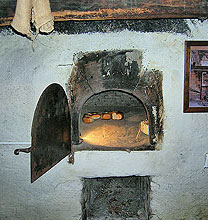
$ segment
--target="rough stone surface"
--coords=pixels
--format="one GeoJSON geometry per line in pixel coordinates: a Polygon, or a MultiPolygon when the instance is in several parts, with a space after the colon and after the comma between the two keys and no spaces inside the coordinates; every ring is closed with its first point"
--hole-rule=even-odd
{"type": "MultiPolygon", "coordinates": [[[[94,21],[73,21],[59,22],[55,22],[54,29],[59,33],[66,34],[70,34],[93,33],[97,33],[95,32],[105,33],[116,32],[126,30],[132,31],[149,32],[158,32],[179,33],[189,35],[190,33],[190,29],[188,23],[183,19],[154,19],[152,20],[116,20],[94,21]]],[[[0,27],[0,32],[5,29],[5,28],[0,27]]],[[[10,27],[5,27],[8,29],[10,29],[10,27]]]]}
{"type": "Polygon", "coordinates": [[[82,209],[83,213],[82,220],[99,219],[122,219],[135,220],[139,219],[142,220],[146,220],[150,219],[151,214],[150,209],[150,177],[141,177],[132,176],[128,177],[119,177],[97,178],[83,178],[82,203],[82,209]]]}
{"type": "Polygon", "coordinates": [[[130,110],[134,108],[138,108],[143,109],[144,107],[142,103],[137,99],[133,96],[123,92],[117,91],[108,91],[106,92],[105,92],[94,95],[84,103],[82,110],[94,111],[96,112],[96,109],[101,109],[101,111],[116,111],[114,110],[121,111],[130,110]]]}
{"type": "Polygon", "coordinates": [[[0,33],[0,122],[0,142],[16,141],[30,141],[30,132],[34,110],[41,93],[49,84],[56,82],[64,87],[72,71],[73,55],[81,51],[86,52],[110,50],[123,50],[136,49],[143,52],[142,65],[144,69],[153,69],[160,70],[163,74],[164,122],[164,136],[163,141],[160,145],[161,150],[152,152],[114,152],[84,151],[75,153],[75,165],[69,165],[65,159],[34,183],[30,185],[29,162],[29,155],[25,154],[16,157],[13,153],[14,148],[25,147],[21,145],[0,145],[0,219],[23,220],[38,220],[42,219],[59,220],[79,220],[82,214],[81,205],[82,178],[108,177],[119,176],[152,176],[151,188],[152,192],[150,206],[152,210],[152,220],[208,220],[208,192],[207,188],[208,176],[208,169],[203,169],[205,154],[207,150],[207,113],[183,114],[183,104],[184,54],[184,40],[207,40],[208,21],[203,22],[186,20],[191,35],[159,32],[149,33],[133,32],[126,30],[121,32],[111,33],[77,34],[71,35],[54,33],[48,36],[39,36],[34,43],[34,49],[33,53],[31,41],[21,36],[10,34],[6,30],[0,33]]]}
{"type": "Polygon", "coordinates": [[[115,32],[125,30],[135,31],[148,32],[167,32],[178,33],[189,34],[190,30],[188,25],[185,20],[181,19],[160,19],[158,20],[119,20],[115,21],[111,20],[103,21],[83,21],[79,22],[75,21],[65,22],[59,22],[55,23],[55,30],[61,33],[75,34],[78,33],[92,33],[99,32],[104,33],[115,32]]]}

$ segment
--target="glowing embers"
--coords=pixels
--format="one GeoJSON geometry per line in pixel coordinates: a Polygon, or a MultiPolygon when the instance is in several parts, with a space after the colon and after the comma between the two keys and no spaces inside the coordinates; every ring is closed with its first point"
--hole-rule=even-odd
{"type": "Polygon", "coordinates": [[[113,147],[125,147],[129,148],[130,147],[134,148],[143,145],[149,145],[149,128],[145,110],[135,109],[138,111],[132,111],[126,112],[121,120],[101,120],[101,119],[93,121],[93,123],[84,123],[82,120],[81,127],[81,137],[85,143],[92,145],[98,146],[113,147]]]}

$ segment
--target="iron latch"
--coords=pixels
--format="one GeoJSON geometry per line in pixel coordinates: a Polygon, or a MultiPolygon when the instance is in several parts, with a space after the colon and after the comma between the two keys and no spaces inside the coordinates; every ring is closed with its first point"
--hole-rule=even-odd
{"type": "Polygon", "coordinates": [[[19,155],[20,152],[29,153],[31,152],[31,148],[33,147],[28,147],[30,148],[25,148],[15,149],[14,152],[15,155],[19,155]]]}

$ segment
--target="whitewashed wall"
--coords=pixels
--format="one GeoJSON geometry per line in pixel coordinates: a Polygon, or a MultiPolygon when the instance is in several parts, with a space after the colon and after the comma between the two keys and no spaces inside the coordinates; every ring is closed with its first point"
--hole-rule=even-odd
{"type": "Polygon", "coordinates": [[[43,219],[60,220],[78,220],[81,215],[80,199],[82,186],[81,177],[125,176],[132,175],[149,175],[153,176],[151,206],[153,214],[153,220],[208,220],[208,170],[203,169],[205,154],[208,150],[207,138],[208,132],[208,113],[183,114],[184,46],[184,40],[208,40],[208,20],[202,23],[197,20],[194,24],[188,20],[191,32],[188,36],[184,34],[162,33],[145,33],[125,31],[117,33],[104,33],[69,35],[54,33],[48,36],[39,36],[35,42],[33,52],[31,42],[27,39],[17,35],[13,35],[6,30],[0,34],[0,159],[0,219],[37,220],[43,219]],[[29,155],[25,154],[14,156],[13,150],[21,146],[2,142],[30,142],[30,131],[34,110],[39,97],[43,90],[51,83],[55,82],[59,83],[64,87],[71,73],[74,53],[114,49],[137,49],[143,51],[143,67],[149,69],[156,69],[162,71],[164,76],[163,85],[165,115],[164,122],[164,137],[160,151],[150,152],[76,152],[75,157],[75,165],[68,165],[67,158],[34,183],[30,185],[29,155]]]}

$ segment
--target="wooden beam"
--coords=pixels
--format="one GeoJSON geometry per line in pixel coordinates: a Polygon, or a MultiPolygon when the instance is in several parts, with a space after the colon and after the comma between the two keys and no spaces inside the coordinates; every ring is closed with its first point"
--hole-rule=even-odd
{"type": "MultiPolygon", "coordinates": [[[[56,21],[80,20],[99,20],[122,19],[144,19],[167,18],[204,18],[208,17],[208,0],[188,0],[184,1],[178,0],[148,0],[144,1],[140,0],[78,0],[50,0],[51,5],[52,13],[56,21]]],[[[14,3],[17,0],[4,0],[11,3],[8,5],[4,6],[4,12],[0,9],[0,26],[4,26],[10,24],[13,18],[15,10],[14,3]]],[[[2,3],[0,3],[0,8],[1,8],[2,3]]]]}

